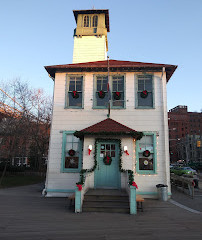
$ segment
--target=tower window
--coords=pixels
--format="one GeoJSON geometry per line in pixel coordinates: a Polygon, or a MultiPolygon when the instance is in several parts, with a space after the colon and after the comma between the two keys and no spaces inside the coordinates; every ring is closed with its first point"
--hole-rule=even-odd
{"type": "Polygon", "coordinates": [[[89,16],[85,16],[84,19],[84,27],[89,27],[89,16]]]}
{"type": "Polygon", "coordinates": [[[96,15],[94,16],[93,17],[93,26],[91,27],[97,27],[98,23],[98,16],[96,15]]]}

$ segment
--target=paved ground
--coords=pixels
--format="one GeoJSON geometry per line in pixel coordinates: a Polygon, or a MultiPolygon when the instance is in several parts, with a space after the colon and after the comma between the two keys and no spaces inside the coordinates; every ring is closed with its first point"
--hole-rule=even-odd
{"type": "MultiPolygon", "coordinates": [[[[51,240],[88,240],[93,240],[138,239],[156,239],[184,239],[202,239],[202,214],[193,213],[179,207],[169,202],[161,202],[157,200],[149,200],[144,203],[145,212],[139,212],[135,217],[127,214],[107,213],[89,213],[75,214],[68,209],[68,200],[61,198],[45,198],[41,197],[41,185],[27,186],[0,190],[0,214],[1,218],[0,225],[0,240],[5,240],[9,239],[16,240],[42,239],[51,240]]],[[[195,210],[201,211],[202,197],[198,197],[193,201],[198,201],[199,209],[194,202],[189,203],[189,207],[195,207],[195,210]]],[[[174,192],[173,199],[176,201],[180,199],[188,199],[185,195],[182,196],[174,192]]],[[[188,198],[189,201],[184,201],[183,203],[191,202],[193,200],[188,198]]]]}

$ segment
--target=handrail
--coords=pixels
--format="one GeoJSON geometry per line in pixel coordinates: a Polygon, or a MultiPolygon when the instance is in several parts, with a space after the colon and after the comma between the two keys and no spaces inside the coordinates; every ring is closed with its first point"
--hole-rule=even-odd
{"type": "Polygon", "coordinates": [[[193,179],[194,178],[189,178],[181,176],[175,175],[176,174],[171,174],[170,179],[171,177],[171,184],[175,186],[180,190],[182,190],[183,193],[187,194],[187,191],[184,190],[188,188],[189,192],[188,190],[188,196],[189,194],[192,198],[193,200],[194,196],[194,184],[195,186],[193,179]]]}

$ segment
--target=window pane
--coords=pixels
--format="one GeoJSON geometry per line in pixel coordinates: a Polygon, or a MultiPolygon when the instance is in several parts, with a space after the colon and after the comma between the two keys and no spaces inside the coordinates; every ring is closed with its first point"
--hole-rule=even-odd
{"type": "Polygon", "coordinates": [[[76,90],[75,85],[75,80],[70,79],[69,86],[69,91],[75,91],[76,90]]]}
{"type": "Polygon", "coordinates": [[[85,16],[84,19],[84,27],[89,27],[89,16],[85,16]]]}
{"type": "Polygon", "coordinates": [[[72,141],[72,139],[73,135],[66,135],[66,142],[71,143],[72,141]]]}
{"type": "Polygon", "coordinates": [[[82,81],[81,80],[77,80],[76,83],[76,91],[82,91],[82,81]]]}
{"type": "Polygon", "coordinates": [[[93,16],[93,27],[97,27],[98,21],[98,16],[93,16]]]}
{"type": "Polygon", "coordinates": [[[153,157],[152,155],[154,154],[151,154],[149,158],[144,157],[142,154],[139,154],[139,170],[154,170],[153,163],[153,157]]]}
{"type": "Polygon", "coordinates": [[[98,94],[98,92],[96,93],[96,97],[97,105],[95,106],[100,106],[107,107],[108,99],[108,94],[109,93],[105,92],[105,97],[104,98],[100,98],[98,94]]]}
{"type": "Polygon", "coordinates": [[[140,91],[139,93],[138,91],[138,106],[144,106],[153,107],[153,94],[150,92],[146,98],[142,98],[141,95],[140,91]]]}
{"type": "Polygon", "coordinates": [[[152,91],[152,80],[151,79],[149,80],[145,80],[145,89],[143,90],[152,91]]]}
{"type": "Polygon", "coordinates": [[[69,106],[73,106],[82,107],[82,94],[80,91],[78,94],[78,98],[74,98],[72,93],[70,91],[68,95],[69,95],[69,106]]]}
{"type": "Polygon", "coordinates": [[[141,91],[145,90],[144,87],[144,80],[142,80],[138,79],[138,90],[141,91]]]}
{"type": "Polygon", "coordinates": [[[75,157],[71,156],[73,157],[65,157],[65,168],[70,168],[77,169],[79,164],[78,165],[79,161],[79,157],[75,157]]]}
{"type": "Polygon", "coordinates": [[[107,91],[107,87],[108,77],[106,76],[100,77],[102,76],[98,76],[97,79],[97,91],[103,90],[101,91],[107,91]]]}
{"type": "Polygon", "coordinates": [[[144,136],[140,139],[139,144],[139,149],[140,147],[139,151],[143,151],[148,150],[151,152],[153,152],[153,135],[146,135],[148,136],[144,136]]]}
{"type": "Polygon", "coordinates": [[[120,92],[120,99],[119,100],[115,100],[113,97],[113,104],[112,102],[113,106],[125,107],[124,106],[124,93],[122,92],[120,92]]]}

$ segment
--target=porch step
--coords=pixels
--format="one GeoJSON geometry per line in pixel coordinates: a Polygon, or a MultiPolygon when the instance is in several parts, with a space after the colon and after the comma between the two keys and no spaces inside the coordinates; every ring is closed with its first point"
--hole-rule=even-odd
{"type": "Polygon", "coordinates": [[[130,210],[129,205],[129,199],[127,193],[123,191],[107,189],[97,189],[95,190],[90,190],[85,194],[84,199],[82,210],[84,212],[110,212],[125,213],[129,213],[130,210]]]}

